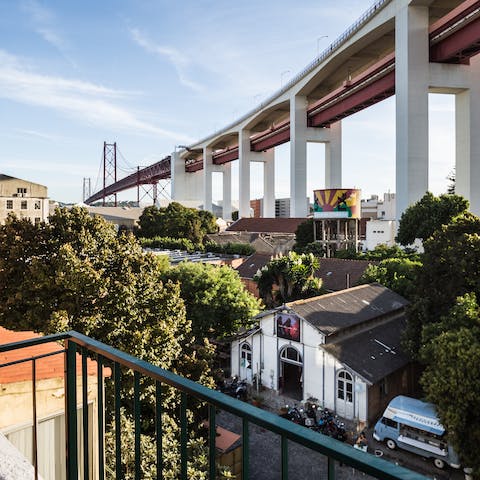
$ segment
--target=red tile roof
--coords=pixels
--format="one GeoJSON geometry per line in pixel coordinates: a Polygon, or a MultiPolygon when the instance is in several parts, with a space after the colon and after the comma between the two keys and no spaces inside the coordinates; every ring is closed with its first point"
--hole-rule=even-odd
{"type": "MultiPolygon", "coordinates": [[[[54,352],[63,349],[61,343],[51,342],[34,346],[0,353],[0,365],[22,359],[54,352]]],[[[64,354],[58,354],[36,360],[36,379],[40,380],[64,377],[64,354]]],[[[32,362],[29,361],[7,367],[0,368],[0,384],[5,384],[31,380],[32,378],[32,362]]],[[[0,344],[4,344],[16,342],[42,336],[31,331],[13,332],[0,326],[0,344]]],[[[96,375],[96,362],[87,358],[87,375],[96,375]]],[[[81,375],[81,356],[77,353],[77,375],[81,375]]]]}
{"type": "Polygon", "coordinates": [[[296,232],[298,225],[305,222],[308,218],[286,218],[280,217],[278,218],[241,218],[228,227],[226,231],[236,231],[258,233],[289,233],[293,234],[296,232]]]}

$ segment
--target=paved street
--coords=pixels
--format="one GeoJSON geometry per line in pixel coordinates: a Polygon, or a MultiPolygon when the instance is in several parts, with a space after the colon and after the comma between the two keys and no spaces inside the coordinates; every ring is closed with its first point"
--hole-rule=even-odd
{"type": "MultiPolygon", "coordinates": [[[[279,436],[254,425],[250,425],[250,472],[251,478],[262,480],[277,480],[281,478],[280,471],[280,440],[279,436]]],[[[375,449],[382,451],[385,458],[437,480],[460,480],[464,478],[462,472],[447,468],[443,471],[436,469],[431,461],[404,451],[389,451],[384,445],[373,440],[369,431],[367,435],[369,442],[369,452],[373,454],[375,449]]],[[[290,442],[289,447],[289,478],[293,480],[300,480],[320,478],[326,478],[327,470],[327,462],[325,457],[306,448],[290,442]]],[[[218,424],[241,435],[241,422],[237,417],[222,411],[217,417],[218,424]]],[[[366,480],[372,477],[356,471],[350,467],[336,465],[337,477],[342,480],[353,479],[359,479],[366,480]]]]}

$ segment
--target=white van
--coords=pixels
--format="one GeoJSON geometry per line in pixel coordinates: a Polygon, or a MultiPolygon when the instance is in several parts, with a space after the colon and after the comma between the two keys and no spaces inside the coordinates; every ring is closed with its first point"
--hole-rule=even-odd
{"type": "Polygon", "coordinates": [[[428,458],[432,458],[435,466],[441,469],[447,464],[455,468],[460,468],[460,463],[458,457],[452,448],[446,441],[444,428],[439,421],[433,405],[419,400],[404,396],[397,396],[390,402],[382,416],[375,426],[373,436],[376,441],[385,441],[389,449],[401,448],[428,458]]]}

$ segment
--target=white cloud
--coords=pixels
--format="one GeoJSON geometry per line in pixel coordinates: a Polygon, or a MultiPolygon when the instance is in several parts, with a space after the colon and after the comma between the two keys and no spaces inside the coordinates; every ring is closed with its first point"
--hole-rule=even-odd
{"type": "Polygon", "coordinates": [[[137,28],[129,28],[129,32],[134,42],[145,50],[146,52],[154,54],[167,59],[174,67],[176,71],[181,84],[198,92],[205,90],[203,86],[189,79],[186,70],[190,64],[189,58],[176,49],[168,46],[159,45],[153,42],[149,39],[137,28]]]}
{"type": "Polygon", "coordinates": [[[191,142],[191,138],[179,133],[167,130],[142,120],[133,112],[113,102],[112,99],[122,99],[129,93],[112,89],[96,84],[84,81],[40,74],[33,71],[31,67],[8,53],[0,50],[0,97],[25,104],[48,108],[59,112],[87,124],[132,132],[132,130],[138,134],[148,134],[161,136],[184,142],[191,142]]]}
{"type": "Polygon", "coordinates": [[[22,9],[27,13],[32,23],[34,31],[44,39],[48,43],[54,47],[68,62],[73,67],[76,69],[78,68],[76,64],[68,53],[69,48],[68,43],[60,32],[57,23],[56,17],[53,11],[43,6],[36,0],[24,0],[21,4],[22,9]]]}

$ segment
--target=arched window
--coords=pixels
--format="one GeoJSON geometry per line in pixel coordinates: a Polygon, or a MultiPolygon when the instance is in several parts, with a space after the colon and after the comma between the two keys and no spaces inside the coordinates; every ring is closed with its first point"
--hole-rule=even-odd
{"type": "Polygon", "coordinates": [[[280,357],[282,361],[299,365],[302,365],[302,358],[300,354],[295,348],[288,346],[284,348],[283,348],[280,354],[280,357]]]}
{"type": "Polygon", "coordinates": [[[250,368],[251,370],[252,357],[252,353],[250,345],[248,343],[244,342],[243,344],[242,342],[240,349],[241,367],[246,368],[250,368]]]}
{"type": "Polygon", "coordinates": [[[353,402],[353,379],[352,375],[348,372],[343,370],[338,373],[337,378],[337,398],[344,401],[349,402],[353,402]]]}

